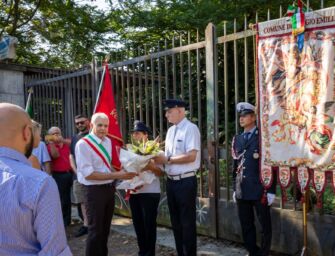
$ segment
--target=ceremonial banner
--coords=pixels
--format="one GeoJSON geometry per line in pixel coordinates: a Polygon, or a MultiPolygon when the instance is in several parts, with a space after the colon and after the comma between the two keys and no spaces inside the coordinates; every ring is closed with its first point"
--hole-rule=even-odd
{"type": "Polygon", "coordinates": [[[317,198],[317,206],[318,208],[322,208],[322,194],[324,191],[326,183],[326,172],[319,171],[315,170],[313,176],[313,186],[314,186],[317,198]]]}
{"type": "Polygon", "coordinates": [[[291,172],[289,167],[287,166],[281,166],[278,171],[279,173],[279,180],[280,186],[284,189],[288,188],[289,184],[290,186],[291,178],[291,172]]]}
{"type": "Polygon", "coordinates": [[[116,170],[120,170],[121,164],[119,158],[118,149],[123,146],[123,142],[118,122],[118,117],[115,104],[114,95],[110,75],[107,64],[104,66],[105,70],[105,74],[103,78],[103,84],[101,90],[95,110],[95,113],[102,112],[106,114],[109,118],[109,127],[108,136],[112,142],[112,165],[116,170]]]}
{"type": "Polygon", "coordinates": [[[291,181],[291,172],[290,167],[286,166],[280,166],[278,169],[278,178],[281,189],[282,195],[282,204],[283,206],[287,199],[287,195],[286,190],[289,186],[291,181]]]}
{"type": "MultiPolygon", "coordinates": [[[[302,190],[308,185],[309,179],[308,169],[316,169],[323,172],[333,170],[335,166],[335,138],[334,134],[335,98],[334,74],[335,60],[335,8],[329,8],[305,14],[305,22],[304,45],[300,54],[298,50],[297,39],[291,32],[292,26],[290,20],[286,18],[279,19],[258,24],[257,42],[258,100],[261,134],[261,177],[268,176],[268,166],[275,167],[283,166],[298,167],[298,179],[302,190]]],[[[285,187],[289,178],[281,171],[281,185],[285,187]]],[[[323,180],[316,180],[321,189],[323,180]]]]}
{"type": "Polygon", "coordinates": [[[298,175],[298,180],[301,192],[302,193],[304,192],[309,184],[310,178],[310,176],[308,168],[304,167],[298,167],[297,171],[298,175]]]}

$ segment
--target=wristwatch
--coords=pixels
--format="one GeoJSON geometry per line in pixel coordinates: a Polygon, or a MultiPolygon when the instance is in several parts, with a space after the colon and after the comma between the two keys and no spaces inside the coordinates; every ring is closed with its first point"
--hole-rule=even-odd
{"type": "Polygon", "coordinates": [[[171,164],[171,156],[168,156],[167,160],[167,164],[171,164]]]}

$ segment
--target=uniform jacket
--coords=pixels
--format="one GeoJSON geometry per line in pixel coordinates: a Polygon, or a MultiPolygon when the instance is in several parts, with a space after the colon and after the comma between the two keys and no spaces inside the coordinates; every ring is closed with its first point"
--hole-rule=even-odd
{"type": "MultiPolygon", "coordinates": [[[[263,186],[260,180],[259,158],[260,154],[259,147],[259,135],[257,127],[249,139],[250,140],[245,141],[243,134],[236,135],[232,147],[237,156],[243,153],[244,150],[246,150],[244,156],[239,159],[233,161],[233,188],[235,192],[236,186],[236,178],[237,168],[244,157],[245,160],[240,170],[243,172],[241,187],[243,200],[260,200],[264,192],[263,186]]],[[[275,186],[276,182],[273,182],[273,186],[269,189],[268,188],[268,192],[275,194],[275,186]]]]}

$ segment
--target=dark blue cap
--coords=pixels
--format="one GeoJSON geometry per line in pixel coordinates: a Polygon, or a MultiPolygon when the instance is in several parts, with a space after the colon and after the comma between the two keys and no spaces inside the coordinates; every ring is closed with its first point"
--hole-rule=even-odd
{"type": "Polygon", "coordinates": [[[182,107],[186,108],[187,104],[183,100],[175,99],[166,99],[164,103],[165,110],[172,108],[178,107],[182,107]]]}
{"type": "Polygon", "coordinates": [[[144,132],[149,133],[151,132],[149,128],[142,122],[138,120],[135,120],[134,123],[134,128],[130,131],[135,132],[144,132]]]}

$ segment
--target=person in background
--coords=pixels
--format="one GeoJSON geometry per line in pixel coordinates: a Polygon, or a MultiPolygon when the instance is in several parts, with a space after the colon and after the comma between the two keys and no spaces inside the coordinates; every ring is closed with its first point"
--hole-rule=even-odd
{"type": "Polygon", "coordinates": [[[65,227],[71,224],[71,187],[73,182],[72,179],[72,172],[69,158],[70,154],[70,148],[66,140],[62,136],[60,128],[56,127],[51,127],[48,131],[48,146],[47,144],[48,151],[52,159],[51,164],[51,168],[52,176],[55,180],[57,184],[59,191],[61,201],[64,223],[65,227]]]}
{"type": "MultiPolygon", "coordinates": [[[[33,142],[33,148],[35,149],[39,146],[41,133],[41,125],[37,122],[35,120],[31,120],[32,124],[32,128],[34,141],[33,142]]],[[[41,164],[38,158],[32,153],[29,157],[28,159],[31,163],[33,168],[41,170],[41,164]]]]}
{"type": "Polygon", "coordinates": [[[39,168],[37,169],[40,169],[50,175],[51,175],[51,164],[50,166],[51,159],[47,149],[46,144],[42,141],[41,140],[41,131],[42,127],[41,124],[35,121],[31,121],[33,122],[34,138],[34,148],[32,154],[32,156],[28,159],[31,161],[38,161],[39,168]]]}
{"type": "Polygon", "coordinates": [[[31,155],[34,141],[31,120],[25,111],[18,106],[7,103],[0,103],[0,193],[1,197],[0,218],[0,255],[38,255],[61,256],[68,256],[72,255],[67,243],[62,217],[59,197],[55,181],[48,175],[33,168],[27,159],[31,155]]]}
{"type": "MultiPolygon", "coordinates": [[[[147,166],[142,170],[151,172],[156,175],[156,177],[151,184],[146,184],[137,189],[132,191],[129,200],[133,223],[136,233],[139,250],[138,255],[143,256],[155,256],[156,234],[157,225],[156,221],[160,196],[160,182],[158,177],[163,175],[162,166],[156,166],[152,159],[147,166]]],[[[139,121],[135,121],[131,136],[134,141],[143,142],[147,142],[150,130],[145,124],[139,121]]]]}
{"type": "Polygon", "coordinates": [[[197,171],[200,167],[200,158],[201,150],[200,133],[198,127],[187,119],[185,115],[186,102],[176,99],[167,99],[165,102],[166,117],[169,123],[174,124],[167,131],[165,142],[165,155],[160,155],[154,158],[157,164],[165,164],[165,170],[167,177],[166,189],[168,205],[170,213],[170,217],[175,240],[177,252],[179,256],[196,256],[197,252],[196,229],[196,206],[197,184],[197,179],[196,175],[197,171]]]}
{"type": "Polygon", "coordinates": [[[275,191],[276,185],[275,178],[271,187],[266,194],[267,199],[265,203],[261,201],[264,192],[264,188],[260,181],[259,160],[260,155],[259,146],[259,136],[258,129],[256,125],[256,120],[255,107],[249,103],[245,102],[241,102],[237,104],[236,109],[239,114],[239,121],[240,125],[243,129],[243,133],[235,136],[232,143],[233,160],[233,201],[237,203],[238,214],[242,230],[242,234],[245,246],[248,251],[250,256],[265,256],[269,255],[271,246],[272,232],[270,211],[270,207],[275,198],[275,191]],[[261,225],[261,248],[256,245],[256,234],[254,210],[261,225]]]}
{"type": "Polygon", "coordinates": [[[107,245],[111,222],[115,205],[115,184],[112,182],[116,179],[132,179],[136,174],[123,171],[115,172],[111,165],[111,140],[107,137],[109,124],[109,119],[107,115],[103,113],[95,113],[92,117],[90,126],[92,131],[86,136],[78,141],[75,148],[78,181],[85,186],[88,223],[88,234],[86,242],[86,256],[108,256],[108,249],[107,245]]]}
{"type": "Polygon", "coordinates": [[[84,223],[79,229],[75,235],[75,237],[79,237],[84,235],[88,233],[88,225],[85,201],[85,186],[78,182],[76,172],[77,174],[77,169],[75,157],[75,147],[78,141],[89,133],[89,124],[90,124],[89,120],[86,116],[82,115],[76,115],[75,118],[75,124],[79,132],[74,136],[73,136],[71,140],[70,151],[70,162],[72,169],[75,173],[73,181],[73,191],[75,199],[75,203],[78,204],[78,212],[82,217],[84,223]]]}

